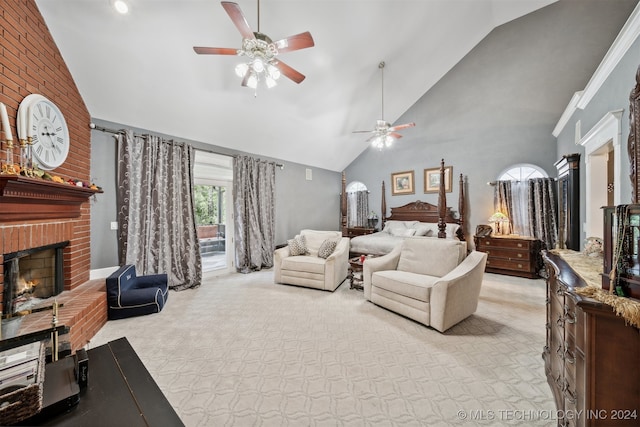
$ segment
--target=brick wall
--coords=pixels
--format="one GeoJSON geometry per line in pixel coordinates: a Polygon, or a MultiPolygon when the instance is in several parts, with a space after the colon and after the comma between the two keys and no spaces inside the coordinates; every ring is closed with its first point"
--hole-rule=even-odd
{"type": "MultiPolygon", "coordinates": [[[[68,125],[70,136],[70,151],[65,164],[51,172],[65,179],[71,178],[90,181],[90,115],[67,67],[34,1],[30,0],[1,0],[0,17],[0,101],[6,105],[14,139],[14,146],[17,147],[16,115],[20,102],[29,94],[38,93],[51,100],[60,108],[68,125]]],[[[64,250],[65,290],[72,290],[88,281],[90,272],[90,207],[88,202],[81,205],[81,217],[66,220],[11,222],[0,223],[0,254],[67,240],[71,243],[64,250]]],[[[4,280],[0,255],[0,285],[4,280]]],[[[14,158],[18,158],[19,150],[15,147],[14,158]]]]}

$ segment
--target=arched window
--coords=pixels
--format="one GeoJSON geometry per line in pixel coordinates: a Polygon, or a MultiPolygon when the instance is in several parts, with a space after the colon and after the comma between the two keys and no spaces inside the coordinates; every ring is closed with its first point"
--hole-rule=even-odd
{"type": "Polygon", "coordinates": [[[504,171],[499,175],[498,180],[505,181],[525,181],[529,179],[538,178],[544,178],[548,177],[547,173],[542,169],[532,164],[519,164],[510,167],[504,171]]]}

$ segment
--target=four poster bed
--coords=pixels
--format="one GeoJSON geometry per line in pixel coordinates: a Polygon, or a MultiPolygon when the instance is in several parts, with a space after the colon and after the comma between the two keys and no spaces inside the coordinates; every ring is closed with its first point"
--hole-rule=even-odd
{"type": "MultiPolygon", "coordinates": [[[[459,188],[459,199],[458,216],[447,206],[444,185],[439,185],[438,206],[418,200],[399,207],[391,207],[391,215],[387,217],[384,180],[382,184],[381,214],[382,216],[381,231],[352,238],[350,242],[350,256],[365,255],[382,255],[391,251],[395,245],[402,241],[405,237],[414,236],[424,236],[438,238],[451,238],[466,241],[464,230],[465,196],[463,175],[460,173],[459,188]]],[[[346,178],[343,172],[342,179],[341,208],[341,223],[343,235],[347,236],[347,209],[346,178]]],[[[440,166],[440,184],[445,182],[445,174],[444,159],[440,166]]]]}

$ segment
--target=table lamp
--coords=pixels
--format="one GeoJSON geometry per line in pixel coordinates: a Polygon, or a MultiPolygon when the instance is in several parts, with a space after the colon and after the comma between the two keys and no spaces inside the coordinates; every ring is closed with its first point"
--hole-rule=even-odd
{"type": "Polygon", "coordinates": [[[495,229],[497,234],[505,234],[502,228],[502,223],[508,223],[509,219],[506,215],[499,211],[497,211],[487,220],[495,224],[495,229]]]}

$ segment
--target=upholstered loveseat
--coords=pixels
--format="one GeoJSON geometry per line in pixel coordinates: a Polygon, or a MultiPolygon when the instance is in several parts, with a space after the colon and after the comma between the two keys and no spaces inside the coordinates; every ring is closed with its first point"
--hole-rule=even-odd
{"type": "Polygon", "coordinates": [[[425,237],[408,237],[395,247],[389,254],[376,258],[367,259],[363,265],[364,297],[371,302],[443,332],[472,314],[476,311],[487,257],[485,253],[473,251],[467,256],[466,243],[450,239],[436,239],[425,237]]]}
{"type": "Polygon", "coordinates": [[[167,274],[158,274],[137,276],[135,266],[128,264],[121,267],[109,276],[106,280],[107,301],[108,309],[108,318],[112,320],[160,312],[163,308],[168,298],[168,279],[167,274]]]}
{"type": "Polygon", "coordinates": [[[343,237],[340,231],[324,231],[304,229],[295,239],[289,240],[289,245],[278,249],[274,252],[274,282],[277,283],[301,286],[330,291],[334,291],[345,279],[348,273],[349,238],[343,237]],[[291,255],[296,252],[292,249],[301,250],[302,255],[291,255]],[[302,244],[304,248],[296,246],[292,247],[293,243],[302,244]],[[331,250],[333,246],[335,242],[335,249],[331,250]]]}

